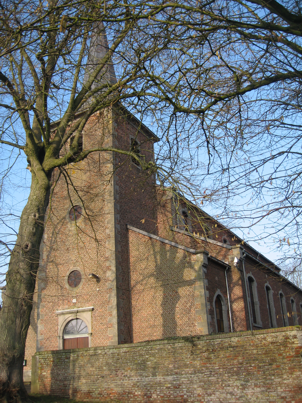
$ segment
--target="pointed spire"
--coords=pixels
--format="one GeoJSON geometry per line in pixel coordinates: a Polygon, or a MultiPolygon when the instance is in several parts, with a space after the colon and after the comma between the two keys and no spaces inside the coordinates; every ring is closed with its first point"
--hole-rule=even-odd
{"type": "MultiPolygon", "coordinates": [[[[91,40],[88,55],[86,69],[84,79],[84,83],[88,81],[89,77],[97,67],[109,51],[109,47],[105,30],[103,23],[99,22],[93,29],[91,36],[91,40]]],[[[113,64],[110,60],[99,74],[99,78],[92,85],[92,89],[93,89],[105,84],[112,85],[117,82],[113,64]]]]}

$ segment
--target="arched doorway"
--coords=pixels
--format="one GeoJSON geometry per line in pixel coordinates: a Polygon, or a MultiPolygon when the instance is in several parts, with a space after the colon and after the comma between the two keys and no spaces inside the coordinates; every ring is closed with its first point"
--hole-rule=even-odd
{"type": "Polygon", "coordinates": [[[66,325],[64,329],[63,336],[63,349],[67,349],[82,348],[89,347],[89,342],[88,327],[82,319],[76,318],[78,319],[73,319],[69,321],[66,325]]]}

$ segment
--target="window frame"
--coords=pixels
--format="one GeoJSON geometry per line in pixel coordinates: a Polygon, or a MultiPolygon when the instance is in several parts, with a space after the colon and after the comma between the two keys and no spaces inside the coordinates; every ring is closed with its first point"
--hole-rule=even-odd
{"type": "Polygon", "coordinates": [[[67,272],[65,278],[65,285],[67,289],[74,293],[78,291],[83,285],[85,277],[85,273],[83,272],[81,268],[77,267],[71,267],[67,272]],[[81,280],[78,286],[74,287],[70,286],[68,282],[69,275],[74,271],[79,271],[81,275],[81,280]]]}
{"type": "MultiPolygon", "coordinates": [[[[139,158],[140,160],[141,158],[141,144],[138,140],[137,137],[134,137],[130,136],[130,151],[137,155],[139,158]],[[136,152],[134,148],[135,147],[137,147],[138,151],[136,152]],[[135,145],[134,146],[134,141],[137,144],[135,145]]],[[[136,166],[136,167],[140,169],[142,168],[140,164],[135,158],[131,157],[131,163],[136,166]]]]}
{"type": "Polygon", "coordinates": [[[79,308],[56,311],[56,314],[58,318],[58,349],[63,351],[64,347],[64,330],[69,321],[73,319],[80,319],[84,321],[87,326],[88,330],[89,343],[89,347],[91,347],[91,343],[92,331],[91,333],[92,325],[92,312],[94,309],[93,305],[90,307],[79,308]]]}
{"type": "Polygon", "coordinates": [[[251,308],[253,323],[254,326],[258,327],[262,327],[261,315],[260,310],[260,304],[258,296],[257,285],[257,283],[254,277],[250,272],[247,276],[248,288],[248,295],[249,303],[251,308]],[[255,319],[253,313],[252,299],[250,293],[251,288],[250,287],[250,281],[251,279],[252,295],[254,303],[255,319]],[[256,321],[253,320],[256,319],[256,321]]]}
{"type": "Polygon", "coordinates": [[[290,300],[291,306],[293,322],[294,327],[295,326],[299,325],[298,319],[296,302],[294,298],[292,296],[290,300]]]}
{"type": "Polygon", "coordinates": [[[286,299],[284,294],[281,290],[279,293],[279,298],[281,310],[281,312],[283,323],[283,327],[285,327],[289,326],[288,318],[288,314],[286,304],[286,299]]]}
{"type": "Polygon", "coordinates": [[[190,215],[188,210],[186,206],[180,206],[179,210],[177,213],[177,228],[186,232],[192,232],[192,224],[190,215]],[[183,217],[184,217],[184,212],[186,215],[187,222],[186,223],[183,217]]]}
{"type": "Polygon", "coordinates": [[[63,349],[69,349],[78,348],[89,347],[89,334],[87,325],[84,320],[77,317],[70,320],[66,323],[64,328],[63,331],[63,349]],[[65,334],[65,330],[68,325],[73,321],[78,321],[78,320],[82,321],[82,322],[87,330],[87,332],[85,333],[77,333],[65,334]],[[72,340],[77,343],[77,347],[74,346],[65,348],[65,341],[67,340],[72,340]],[[82,339],[83,341],[84,337],[87,341],[88,346],[84,346],[80,347],[78,346],[79,340],[80,339],[82,339]]]}
{"type": "Polygon", "coordinates": [[[220,291],[221,290],[217,290],[214,296],[213,301],[214,317],[215,329],[215,333],[219,334],[220,333],[229,333],[229,328],[228,311],[228,307],[227,305],[224,297],[220,291]],[[219,297],[221,301],[222,306],[223,322],[224,331],[222,332],[218,332],[217,318],[216,313],[216,298],[219,297]]]}
{"type": "Polygon", "coordinates": [[[190,212],[187,206],[184,202],[182,203],[180,199],[174,195],[171,199],[172,224],[174,227],[182,231],[192,233],[192,220],[190,212]],[[184,221],[183,218],[183,214],[184,212],[187,216],[187,225],[184,221]]]}
{"type": "Polygon", "coordinates": [[[266,297],[267,301],[267,306],[269,321],[270,328],[275,328],[277,327],[275,310],[273,298],[273,291],[269,283],[266,283],[264,287],[266,297]]]}

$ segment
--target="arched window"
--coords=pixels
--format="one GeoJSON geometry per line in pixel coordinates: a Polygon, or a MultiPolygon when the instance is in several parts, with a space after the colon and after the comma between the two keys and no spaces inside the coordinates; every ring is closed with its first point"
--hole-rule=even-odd
{"type": "Polygon", "coordinates": [[[270,286],[266,285],[265,288],[267,300],[268,313],[269,317],[269,326],[273,328],[274,327],[276,327],[276,323],[275,312],[273,301],[272,288],[271,290],[270,286]]]}
{"type": "MultiPolygon", "coordinates": [[[[131,147],[130,151],[134,153],[139,159],[140,157],[140,145],[138,141],[136,139],[132,138],[131,139],[131,147]]],[[[135,157],[131,157],[132,162],[136,165],[140,167],[140,163],[139,162],[135,157]]]]}
{"type": "Polygon", "coordinates": [[[215,300],[215,306],[216,322],[217,332],[223,332],[225,331],[224,327],[223,310],[223,305],[222,300],[220,295],[217,295],[216,299],[215,300]]]}
{"type": "Polygon", "coordinates": [[[191,220],[189,214],[189,213],[186,207],[185,207],[181,209],[179,219],[179,229],[185,230],[185,231],[189,232],[192,230],[191,225],[191,220]]]}
{"type": "Polygon", "coordinates": [[[253,278],[252,277],[248,277],[249,291],[250,296],[251,308],[252,313],[253,323],[257,323],[256,312],[255,302],[253,284],[255,282],[253,278]]]}
{"type": "Polygon", "coordinates": [[[292,313],[293,323],[294,325],[298,325],[298,321],[297,312],[296,304],[293,298],[291,298],[291,307],[292,313]]]}
{"type": "Polygon", "coordinates": [[[188,231],[189,229],[189,216],[187,212],[185,211],[187,210],[183,210],[182,213],[182,219],[185,230],[188,231]]]}
{"type": "Polygon", "coordinates": [[[250,302],[252,318],[253,320],[253,324],[258,326],[262,326],[260,315],[260,306],[258,298],[257,287],[255,279],[250,274],[248,277],[248,285],[250,302]]]}
{"type": "Polygon", "coordinates": [[[280,299],[281,311],[283,322],[283,326],[288,326],[288,319],[287,314],[286,303],[284,295],[281,291],[279,294],[280,299]]]}
{"type": "Polygon", "coordinates": [[[76,318],[78,319],[73,319],[69,321],[66,325],[64,329],[63,336],[63,348],[66,349],[82,348],[89,347],[89,338],[87,325],[85,323],[82,319],[76,318]]]}

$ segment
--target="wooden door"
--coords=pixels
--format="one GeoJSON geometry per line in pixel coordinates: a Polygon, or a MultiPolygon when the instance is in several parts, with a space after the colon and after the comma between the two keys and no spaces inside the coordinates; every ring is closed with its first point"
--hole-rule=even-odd
{"type": "Polygon", "coordinates": [[[87,337],[77,337],[73,338],[68,338],[64,339],[64,344],[63,348],[66,349],[84,348],[89,347],[89,338],[87,337]]]}

